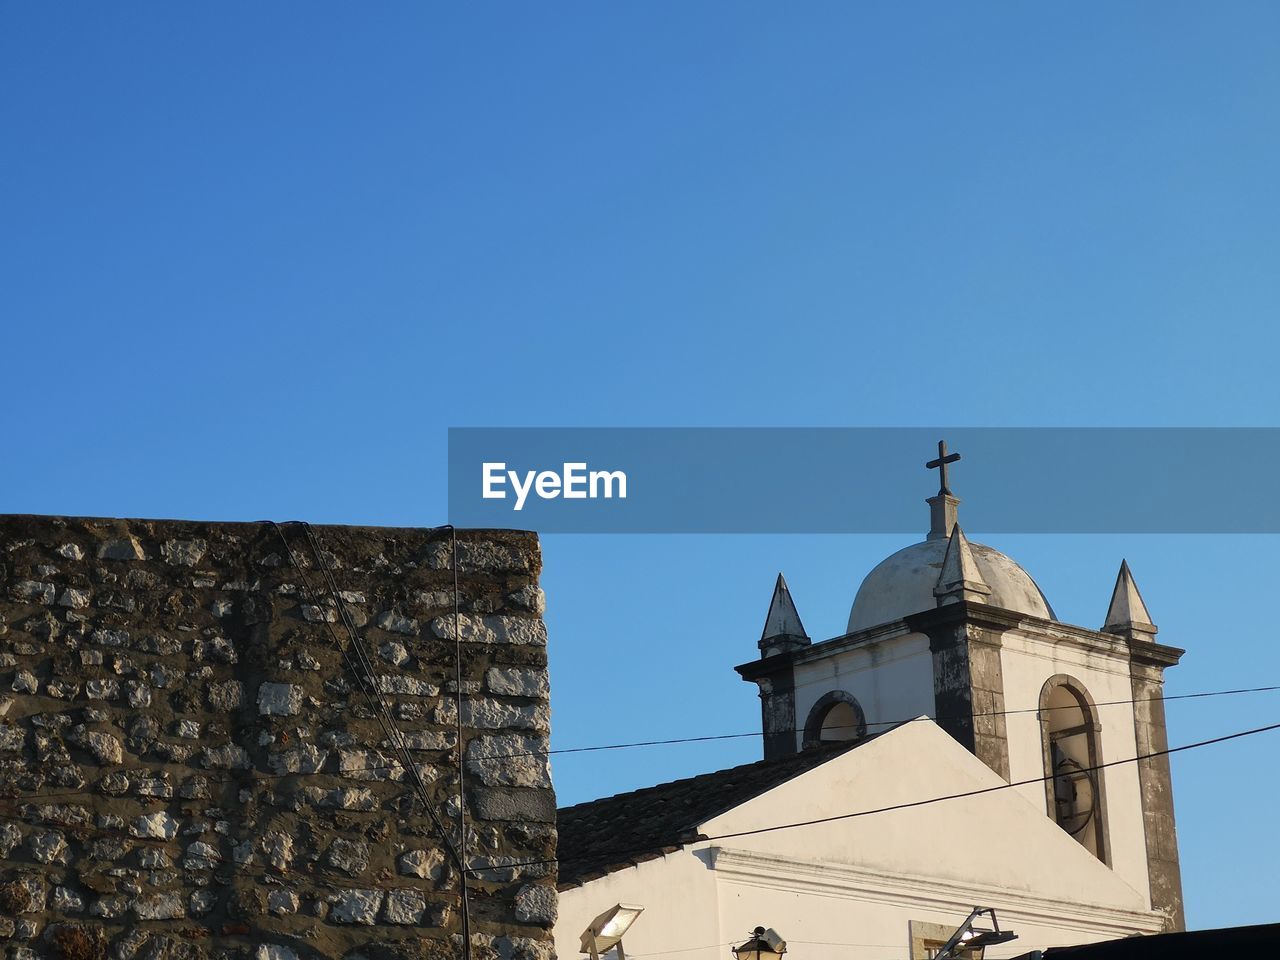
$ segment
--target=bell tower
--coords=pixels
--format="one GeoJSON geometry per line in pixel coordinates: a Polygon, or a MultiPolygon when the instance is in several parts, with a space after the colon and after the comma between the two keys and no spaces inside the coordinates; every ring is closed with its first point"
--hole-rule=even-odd
{"type": "Polygon", "coordinates": [[[823,741],[857,739],[918,718],[929,718],[1041,810],[1087,851],[1148,895],[1152,909],[1163,912],[1169,930],[1184,929],[1171,778],[1167,756],[1136,760],[1167,748],[1162,694],[1164,669],[1177,664],[1184,651],[1156,642],[1156,629],[1127,564],[1123,562],[1101,630],[1062,623],[1029,573],[1006,554],[968,538],[958,520],[959,499],[951,492],[947,467],[961,458],[939,443],[938,457],[925,465],[939,471],[939,493],[929,498],[930,526],[926,539],[896,552],[877,565],[859,585],[844,634],[814,643],[805,632],[785,580],[779,574],[759,644],[760,658],[735,668],[742,678],[759,686],[765,758],[782,757],[823,741]]]}

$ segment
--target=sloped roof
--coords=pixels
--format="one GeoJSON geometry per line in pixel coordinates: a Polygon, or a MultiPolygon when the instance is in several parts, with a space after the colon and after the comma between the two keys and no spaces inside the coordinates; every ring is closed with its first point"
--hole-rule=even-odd
{"type": "Polygon", "coordinates": [[[645,788],[560,809],[557,814],[560,889],[572,887],[675,850],[698,839],[697,829],[701,824],[874,738],[868,737],[861,740],[820,745],[785,757],[766,760],[645,788]]]}
{"type": "Polygon", "coordinates": [[[1049,948],[1043,952],[1044,960],[1143,960],[1147,958],[1201,960],[1208,957],[1276,956],[1280,946],[1280,923],[1133,937],[1070,947],[1049,948]]]}

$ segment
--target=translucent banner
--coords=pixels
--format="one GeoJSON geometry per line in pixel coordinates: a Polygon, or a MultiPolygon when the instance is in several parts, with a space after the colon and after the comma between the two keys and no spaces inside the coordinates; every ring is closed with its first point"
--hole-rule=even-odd
{"type": "Polygon", "coordinates": [[[458,527],[519,527],[547,533],[907,533],[928,530],[929,510],[921,502],[939,494],[943,481],[959,500],[963,528],[986,533],[1279,533],[1280,428],[454,428],[449,431],[449,518],[458,527]]]}

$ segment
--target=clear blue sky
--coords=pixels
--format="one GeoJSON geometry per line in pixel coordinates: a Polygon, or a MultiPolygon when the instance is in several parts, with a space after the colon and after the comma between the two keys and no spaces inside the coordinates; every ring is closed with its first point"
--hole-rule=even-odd
{"type": "MultiPolygon", "coordinates": [[[[1280,228],[1280,9],[1270,3],[1005,5],[804,3],[373,5],[306,3],[56,5],[0,4],[0,315],[3,319],[6,460],[0,510],[20,512],[425,525],[444,522],[445,428],[476,425],[1276,425],[1280,228]]],[[[753,655],[774,574],[785,569],[811,634],[838,634],[860,576],[907,537],[548,537],[545,546],[557,746],[757,728],[757,697],[729,668],[753,655]]],[[[1166,640],[1190,651],[1168,680],[1171,693],[1278,681],[1274,537],[1014,537],[996,542],[1032,570],[1064,619],[1097,626],[1121,555],[1128,557],[1166,640]]],[[[1188,918],[1194,927],[1275,920],[1277,741],[1273,736],[1186,755],[1174,761],[1188,918]]],[[[564,802],[755,758],[757,742],[561,757],[554,771],[564,802]]],[[[1170,739],[1183,742],[1277,720],[1275,695],[1170,705],[1170,739]]]]}

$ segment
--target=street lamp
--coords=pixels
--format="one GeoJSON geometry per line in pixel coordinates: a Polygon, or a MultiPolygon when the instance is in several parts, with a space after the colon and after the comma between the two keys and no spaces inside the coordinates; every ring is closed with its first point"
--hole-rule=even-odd
{"type": "Polygon", "coordinates": [[[753,931],[750,939],[737,947],[733,947],[731,951],[737,960],[778,960],[786,951],[786,942],[772,929],[756,926],[753,931]]]}
{"type": "Polygon", "coordinates": [[[625,960],[625,953],[622,944],[622,938],[645,908],[643,906],[619,903],[598,916],[581,935],[581,952],[589,954],[593,960],[612,949],[616,948],[617,960],[625,960]]]}
{"type": "Polygon", "coordinates": [[[987,946],[1008,942],[1018,937],[1012,930],[1000,930],[994,908],[975,907],[962,924],[935,956],[935,960],[953,960],[964,952],[983,949],[987,946]],[[974,920],[982,914],[989,915],[993,929],[976,928],[972,925],[974,920]]]}

